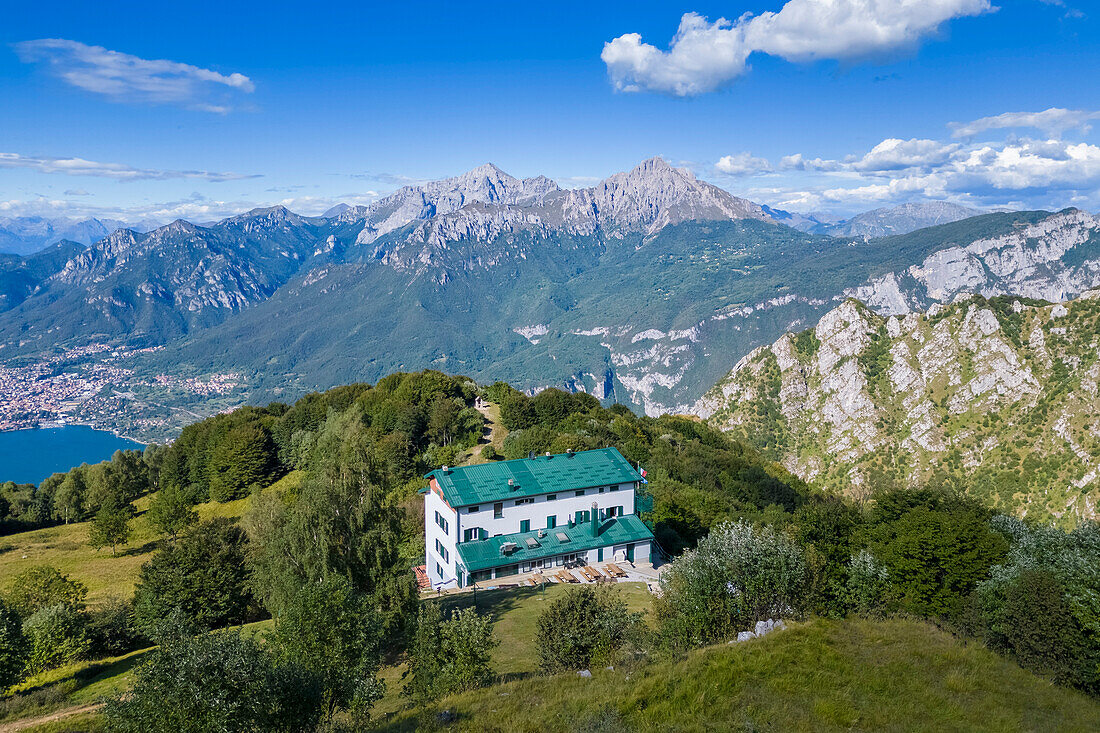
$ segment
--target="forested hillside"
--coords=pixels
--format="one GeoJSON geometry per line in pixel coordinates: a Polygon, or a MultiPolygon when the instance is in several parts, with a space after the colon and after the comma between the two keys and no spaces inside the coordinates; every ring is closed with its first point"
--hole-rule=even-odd
{"type": "MultiPolygon", "coordinates": [[[[997,706],[997,687],[1046,685],[1012,664],[976,654],[918,625],[866,625],[856,617],[926,617],[1061,685],[1095,695],[1100,688],[1097,525],[1087,523],[1069,533],[1009,519],[946,487],[878,491],[859,504],[818,491],[714,427],[682,416],[642,417],[621,406],[603,407],[591,396],[548,389],[531,398],[499,381],[490,386],[428,370],[311,394],[294,403],[243,408],[189,426],[175,443],[53,476],[39,487],[5,485],[3,553],[35,554],[35,562],[0,563],[0,686],[9,689],[0,708],[1,721],[86,703],[89,683],[111,694],[103,711],[91,708],[88,726],[120,731],[315,730],[455,723],[469,727],[473,719],[435,716],[441,709],[468,710],[471,691],[494,684],[510,673],[549,675],[538,688],[551,696],[566,694],[577,671],[614,667],[617,674],[592,680],[593,705],[615,730],[633,725],[633,713],[619,706],[622,673],[641,680],[697,675],[699,658],[761,674],[761,721],[780,714],[779,684],[795,716],[822,715],[819,705],[835,706],[836,720],[901,720],[902,711],[863,712],[893,692],[928,688],[951,665],[985,705],[997,706]],[[422,474],[440,464],[612,446],[648,471],[638,507],[670,560],[647,600],[643,586],[558,588],[548,594],[506,588],[434,599],[419,596],[411,568],[423,562],[422,474]],[[827,685],[865,684],[866,668],[852,661],[885,638],[912,667],[888,690],[842,705],[820,686],[791,688],[759,648],[782,655],[835,654],[827,685]],[[809,622],[728,654],[694,649],[739,639],[776,619],[809,622]],[[35,538],[48,526],[82,528],[56,547],[57,568],[35,538]],[[498,444],[488,442],[477,398],[490,401],[498,444]],[[73,561],[78,537],[101,562],[73,561]],[[930,643],[936,651],[917,661],[904,649],[930,643]],[[382,710],[409,712],[390,722],[371,713],[382,710]],[[995,674],[997,682],[973,685],[980,674],[995,674]]],[[[1039,721],[1064,721],[1095,714],[1095,702],[1060,689],[1047,695],[1039,721]]],[[[714,725],[735,720],[740,692],[729,689],[714,700],[714,725]]],[[[543,700],[524,683],[500,691],[531,697],[521,708],[535,711],[543,700]]],[[[568,731],[579,718],[553,717],[549,727],[568,731]]],[[[525,730],[532,720],[509,708],[508,717],[525,730]]],[[[638,704],[661,706],[642,687],[638,704]]]]}

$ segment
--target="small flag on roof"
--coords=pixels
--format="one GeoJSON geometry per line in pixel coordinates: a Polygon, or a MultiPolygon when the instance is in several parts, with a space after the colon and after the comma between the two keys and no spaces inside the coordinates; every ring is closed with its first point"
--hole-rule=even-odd
{"type": "Polygon", "coordinates": [[[648,482],[646,479],[648,472],[639,465],[638,466],[639,472],[642,478],[642,482],[647,484],[648,482]]]}

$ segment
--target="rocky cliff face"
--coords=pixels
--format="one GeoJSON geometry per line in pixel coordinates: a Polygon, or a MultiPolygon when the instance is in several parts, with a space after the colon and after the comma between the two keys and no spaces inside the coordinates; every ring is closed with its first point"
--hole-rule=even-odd
{"type": "Polygon", "coordinates": [[[751,441],[804,478],[838,490],[862,492],[889,485],[958,485],[999,509],[1070,526],[1080,517],[1097,518],[1100,478],[1100,291],[1092,291],[1073,301],[1057,304],[1012,297],[963,296],[950,305],[935,304],[924,313],[883,316],[850,299],[823,316],[815,327],[754,350],[696,404],[695,411],[737,437],[751,441]]]}
{"type": "Polygon", "coordinates": [[[889,273],[846,292],[884,314],[899,314],[926,309],[934,302],[948,302],[961,293],[978,293],[988,297],[1011,294],[1056,301],[1071,297],[1100,284],[1100,218],[1075,209],[1069,209],[1016,228],[1012,233],[944,247],[906,269],[889,273]]]}

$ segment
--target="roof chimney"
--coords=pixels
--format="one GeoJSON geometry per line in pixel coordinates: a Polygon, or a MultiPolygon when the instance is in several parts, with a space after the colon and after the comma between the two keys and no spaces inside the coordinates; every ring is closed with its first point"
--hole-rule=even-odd
{"type": "Polygon", "coordinates": [[[444,474],[448,473],[449,468],[445,463],[442,467],[442,471],[444,474]]]}
{"type": "Polygon", "coordinates": [[[591,506],[591,536],[595,538],[599,536],[599,526],[600,526],[598,505],[594,501],[591,506]]]}
{"type": "Polygon", "coordinates": [[[551,457],[551,453],[550,451],[546,451],[545,456],[548,459],[552,458],[551,457]]]}
{"type": "Polygon", "coordinates": [[[566,450],[566,452],[567,456],[571,458],[574,456],[574,449],[570,448],[566,450]]]}
{"type": "Polygon", "coordinates": [[[514,489],[515,486],[515,482],[514,478],[509,478],[508,481],[508,485],[510,489],[514,489]]]}

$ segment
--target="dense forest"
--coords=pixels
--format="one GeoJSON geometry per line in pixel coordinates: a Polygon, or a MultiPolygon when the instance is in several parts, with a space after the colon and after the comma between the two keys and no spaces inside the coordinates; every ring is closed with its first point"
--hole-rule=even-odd
{"type": "Polygon", "coordinates": [[[1057,682],[1100,695],[1100,529],[1088,523],[1068,533],[1004,517],[948,489],[882,490],[861,505],[819,492],[715,429],[687,417],[641,417],[621,405],[603,408],[594,397],[549,389],[530,397],[502,383],[481,387],[469,379],[427,370],[311,394],[292,404],[246,407],[190,425],[172,445],[116,454],[111,461],[54,475],[38,486],[2,486],[5,533],[56,523],[91,521],[90,541],[105,552],[126,544],[137,501],[161,535],[158,550],[142,568],[133,598],[89,608],[83,583],[45,565],[19,575],[0,601],[0,688],[70,660],[113,654],[155,642],[158,648],[139,669],[130,693],[110,701],[103,716],[110,731],[303,730],[362,726],[382,692],[380,665],[402,659],[409,668],[403,687],[410,706],[428,709],[442,696],[492,682],[488,653],[498,643],[490,619],[471,609],[444,615],[435,602],[420,601],[411,568],[423,562],[421,487],[425,471],[461,460],[482,438],[486,419],[473,407],[478,396],[499,405],[499,421],[508,432],[501,449],[481,447],[482,461],[612,446],[648,471],[638,507],[669,562],[647,619],[628,612],[612,590],[579,588],[545,607],[538,631],[540,667],[548,673],[647,659],[729,639],[767,619],[902,615],[932,619],[960,635],[976,639],[1057,682]],[[198,521],[195,504],[247,498],[249,507],[242,520],[198,521]],[[228,629],[270,616],[273,625],[261,642],[228,629]]]}

